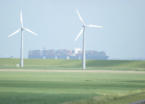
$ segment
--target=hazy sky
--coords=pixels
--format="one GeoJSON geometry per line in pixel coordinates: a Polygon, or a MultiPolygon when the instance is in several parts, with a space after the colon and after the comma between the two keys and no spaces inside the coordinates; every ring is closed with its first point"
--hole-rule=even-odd
{"type": "Polygon", "coordinates": [[[122,59],[133,58],[145,58],[145,0],[0,0],[0,57],[8,57],[10,56],[19,57],[20,43],[20,33],[11,38],[7,38],[8,35],[16,30],[20,27],[19,16],[21,7],[23,12],[24,26],[30,29],[39,34],[38,36],[34,36],[24,31],[24,56],[27,57],[28,50],[33,49],[43,49],[41,48],[50,49],[67,49],[82,48],[82,38],[75,42],[74,40],[76,36],[79,32],[82,25],[78,18],[76,13],[75,8],[78,8],[82,16],[87,24],[92,24],[103,25],[104,27],[103,29],[87,28],[85,33],[86,43],[86,49],[89,50],[105,51],[110,58],[118,58],[122,59]]]}

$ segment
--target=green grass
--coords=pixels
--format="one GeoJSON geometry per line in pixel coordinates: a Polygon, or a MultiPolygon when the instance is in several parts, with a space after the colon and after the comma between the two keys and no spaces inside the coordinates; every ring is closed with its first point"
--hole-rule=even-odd
{"type": "MultiPolygon", "coordinates": [[[[87,63],[87,69],[90,70],[130,70],[145,71],[145,61],[138,61],[122,60],[88,60],[87,63]]],[[[74,70],[81,69],[81,61],[79,60],[56,60],[44,59],[46,60],[40,59],[25,59],[24,62],[24,69],[52,69],[50,70],[55,69],[65,69],[67,70],[72,69],[74,70]]],[[[10,69],[17,68],[16,65],[17,64],[19,63],[19,59],[0,59],[0,69],[10,69]]]]}
{"type": "MultiPolygon", "coordinates": [[[[68,102],[64,104],[129,104],[133,103],[137,101],[140,101],[141,99],[145,99],[145,92],[139,92],[141,93],[137,93],[121,96],[109,96],[111,95],[97,97],[97,96],[90,99],[85,100],[81,100],[72,102],[68,102]]],[[[143,103],[138,103],[141,104],[145,104],[143,103]]]]}
{"type": "Polygon", "coordinates": [[[61,103],[70,104],[128,104],[129,102],[133,102],[139,100],[143,100],[145,97],[145,74],[117,73],[85,73],[81,72],[77,73],[64,72],[66,73],[58,72],[47,72],[49,73],[43,72],[0,72],[0,104],[63,104],[61,103]],[[124,103],[119,103],[119,102],[123,102],[124,103]]]}
{"type": "MultiPolygon", "coordinates": [[[[43,72],[0,72],[0,104],[128,104],[136,101],[145,99],[145,73],[104,73],[96,72],[92,73],[82,72],[43,72]]],[[[136,61],[114,60],[103,60],[93,61],[89,60],[87,63],[87,70],[130,70],[145,71],[145,61],[136,61]]],[[[47,70],[51,70],[55,69],[59,70],[63,69],[68,70],[72,69],[77,70],[81,69],[81,61],[73,60],[55,60],[25,59],[25,66],[23,69],[27,70],[31,69],[35,69],[39,70],[43,69],[47,70]]],[[[0,69],[16,69],[21,70],[18,68],[16,68],[16,64],[20,63],[18,59],[0,59],[0,69]]]]}

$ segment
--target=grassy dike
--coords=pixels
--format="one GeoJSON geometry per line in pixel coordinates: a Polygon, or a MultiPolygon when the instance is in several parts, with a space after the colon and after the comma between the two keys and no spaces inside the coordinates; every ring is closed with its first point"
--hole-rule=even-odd
{"type": "MultiPolygon", "coordinates": [[[[145,61],[139,61],[123,60],[88,60],[87,63],[87,69],[90,70],[130,70],[145,71],[145,61]]],[[[64,69],[62,70],[67,69],[67,70],[71,69],[76,70],[82,69],[81,66],[81,61],[79,60],[56,60],[44,59],[46,60],[40,59],[25,59],[24,62],[24,69],[52,69],[50,70],[57,69],[64,69]]],[[[17,69],[19,68],[15,65],[19,63],[19,59],[0,59],[0,69],[14,69],[18,68],[17,69]]]]}

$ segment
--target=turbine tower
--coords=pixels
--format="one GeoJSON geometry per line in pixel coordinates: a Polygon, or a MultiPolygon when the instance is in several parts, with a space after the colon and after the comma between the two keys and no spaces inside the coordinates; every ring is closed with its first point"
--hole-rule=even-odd
{"type": "Polygon", "coordinates": [[[86,61],[85,48],[85,35],[84,34],[86,27],[95,28],[100,29],[98,28],[103,28],[103,26],[100,26],[91,24],[87,25],[84,21],[80,14],[78,10],[76,8],[76,12],[82,24],[82,27],[78,35],[76,36],[75,41],[79,39],[79,37],[83,34],[82,48],[82,67],[85,71],[86,67],[86,61]]]}
{"type": "Polygon", "coordinates": [[[29,29],[24,27],[23,24],[22,9],[20,12],[20,21],[21,27],[7,37],[9,38],[15,35],[19,32],[21,33],[21,41],[20,54],[20,67],[22,68],[24,66],[23,55],[23,32],[26,31],[34,35],[38,35],[29,29]]]}

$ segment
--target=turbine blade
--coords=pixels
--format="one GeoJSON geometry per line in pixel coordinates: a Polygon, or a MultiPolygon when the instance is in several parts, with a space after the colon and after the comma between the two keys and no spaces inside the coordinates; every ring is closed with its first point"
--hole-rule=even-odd
{"type": "Polygon", "coordinates": [[[78,9],[76,9],[77,14],[79,18],[83,25],[85,25],[85,23],[83,19],[80,14],[78,9]]]}
{"type": "Polygon", "coordinates": [[[88,27],[97,28],[103,28],[103,26],[93,25],[94,24],[85,25],[88,27]]]}
{"type": "Polygon", "coordinates": [[[20,21],[22,28],[23,26],[23,20],[22,13],[22,9],[20,12],[20,21]]]}
{"type": "Polygon", "coordinates": [[[37,34],[38,36],[38,34],[34,32],[27,28],[23,28],[24,30],[36,36],[37,34]]]}
{"type": "Polygon", "coordinates": [[[84,30],[84,28],[82,28],[77,36],[76,35],[75,41],[78,40],[78,39],[82,34],[84,30]]]}
{"type": "Polygon", "coordinates": [[[17,34],[20,30],[19,28],[18,30],[17,30],[11,34],[7,36],[9,37],[7,38],[9,38],[17,34]]]}

